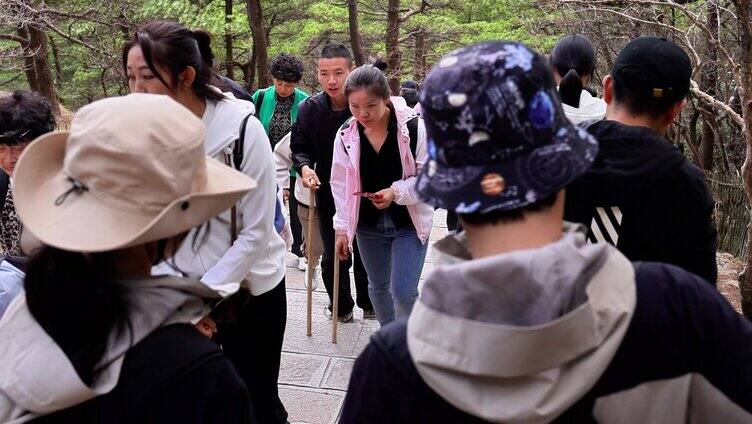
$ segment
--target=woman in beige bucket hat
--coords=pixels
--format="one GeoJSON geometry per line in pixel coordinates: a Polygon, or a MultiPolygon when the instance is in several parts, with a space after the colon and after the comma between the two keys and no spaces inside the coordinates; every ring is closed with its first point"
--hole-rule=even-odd
{"type": "Polygon", "coordinates": [[[166,96],[136,94],[98,101],[81,109],[74,117],[70,132],[55,132],[41,136],[27,148],[15,168],[17,183],[12,190],[21,222],[46,245],[29,263],[24,292],[12,302],[0,323],[0,422],[22,422],[44,414],[68,422],[135,422],[154,421],[201,422],[210,417],[212,421],[251,422],[249,393],[231,364],[214,343],[199,334],[192,326],[221,295],[197,280],[174,277],[149,277],[152,265],[171,256],[185,238],[186,233],[230,207],[257,184],[254,180],[203,155],[204,124],[188,110],[166,96]]]}

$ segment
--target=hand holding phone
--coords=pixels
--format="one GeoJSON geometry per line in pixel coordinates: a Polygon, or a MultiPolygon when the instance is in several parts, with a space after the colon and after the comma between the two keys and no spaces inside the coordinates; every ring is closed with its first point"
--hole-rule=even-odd
{"type": "Polygon", "coordinates": [[[352,194],[355,195],[366,198],[371,199],[379,199],[383,198],[383,194],[376,194],[368,192],[357,192],[352,194]]]}

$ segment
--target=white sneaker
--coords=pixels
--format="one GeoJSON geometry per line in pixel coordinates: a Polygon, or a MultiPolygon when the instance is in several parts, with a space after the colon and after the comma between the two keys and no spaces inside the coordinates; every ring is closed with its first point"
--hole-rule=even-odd
{"type": "Polygon", "coordinates": [[[307,265],[308,261],[306,257],[299,257],[297,265],[298,269],[305,272],[307,269],[307,265]]]}
{"type": "MultiPolygon", "coordinates": [[[[312,286],[312,290],[316,290],[320,281],[322,281],[321,275],[321,271],[320,267],[318,267],[314,269],[313,274],[312,286]]],[[[305,289],[308,289],[308,277],[307,272],[306,270],[304,281],[303,279],[305,289]]]]}

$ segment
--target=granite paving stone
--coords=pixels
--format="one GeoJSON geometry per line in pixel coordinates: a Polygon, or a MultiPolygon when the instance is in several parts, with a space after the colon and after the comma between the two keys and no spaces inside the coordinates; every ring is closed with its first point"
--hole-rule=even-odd
{"type": "MultiPolygon", "coordinates": [[[[372,334],[380,328],[377,320],[363,320],[361,310],[355,306],[353,323],[339,324],[338,344],[331,344],[331,323],[322,311],[329,303],[323,283],[319,278],[318,285],[313,294],[313,337],[306,337],[306,292],[304,284],[305,274],[297,268],[295,255],[288,254],[288,265],[286,278],[287,298],[287,324],[283,347],[279,382],[280,396],[289,414],[289,422],[294,423],[328,424],[337,422],[355,360],[368,344],[372,334]]],[[[431,245],[446,235],[446,212],[438,209],[434,216],[434,224],[429,240],[429,249],[419,285],[420,290],[427,275],[435,268],[431,245]]],[[[351,293],[355,296],[354,279],[351,272],[351,293]]]]}

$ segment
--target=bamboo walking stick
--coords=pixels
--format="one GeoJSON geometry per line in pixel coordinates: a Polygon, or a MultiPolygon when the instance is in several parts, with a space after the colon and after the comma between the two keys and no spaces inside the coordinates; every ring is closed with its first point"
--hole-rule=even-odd
{"type": "Polygon", "coordinates": [[[313,246],[313,238],[315,210],[315,191],[310,188],[309,197],[308,222],[308,226],[306,244],[306,252],[308,264],[307,269],[307,336],[312,337],[312,312],[313,290],[313,276],[316,265],[314,262],[312,244],[313,246]]]}
{"type": "Polygon", "coordinates": [[[338,309],[339,287],[340,265],[340,261],[337,255],[336,249],[335,248],[334,269],[333,294],[332,311],[332,343],[336,344],[337,342],[338,309]]]}

